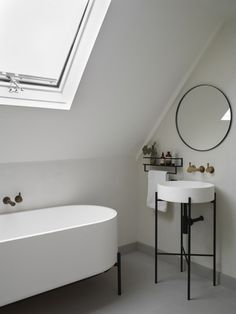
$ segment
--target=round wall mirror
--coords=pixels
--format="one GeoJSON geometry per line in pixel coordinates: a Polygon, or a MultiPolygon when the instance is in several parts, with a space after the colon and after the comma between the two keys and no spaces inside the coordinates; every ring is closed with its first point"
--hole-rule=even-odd
{"type": "Polygon", "coordinates": [[[212,149],[221,144],[228,134],[231,126],[232,118],[232,111],[230,103],[226,95],[217,87],[207,84],[202,84],[194,87],[187,91],[180,100],[176,113],[176,127],[181,140],[189,147],[194,150],[201,151],[207,151],[212,149]]]}

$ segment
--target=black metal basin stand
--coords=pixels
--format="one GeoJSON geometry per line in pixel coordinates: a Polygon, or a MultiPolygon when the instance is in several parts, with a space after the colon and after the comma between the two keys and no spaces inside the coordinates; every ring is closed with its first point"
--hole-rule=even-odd
{"type": "Polygon", "coordinates": [[[191,298],[191,256],[198,256],[213,257],[213,285],[216,286],[216,193],[214,199],[211,203],[213,206],[213,253],[209,254],[196,254],[191,252],[191,228],[194,223],[198,221],[204,220],[203,216],[196,218],[192,218],[191,208],[192,206],[191,198],[188,199],[188,203],[181,203],[181,215],[180,238],[180,253],[168,253],[158,252],[158,201],[163,201],[160,199],[158,199],[158,194],[156,191],[155,196],[155,283],[158,284],[158,255],[167,255],[180,256],[180,271],[183,272],[183,259],[185,258],[187,266],[187,299],[190,300],[191,298]],[[183,243],[183,235],[187,233],[187,239],[188,239],[187,243],[188,249],[186,253],[183,243]]]}

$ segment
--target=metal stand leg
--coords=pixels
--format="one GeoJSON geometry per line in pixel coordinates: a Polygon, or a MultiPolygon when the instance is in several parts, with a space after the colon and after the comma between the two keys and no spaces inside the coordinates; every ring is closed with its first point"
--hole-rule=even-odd
{"type": "Polygon", "coordinates": [[[187,209],[188,205],[189,204],[185,203],[183,205],[183,233],[187,235],[188,233],[188,213],[187,209]]]}
{"type": "Polygon", "coordinates": [[[191,198],[189,198],[188,201],[188,262],[187,260],[188,268],[188,281],[187,294],[187,298],[189,301],[191,297],[190,294],[191,285],[190,287],[191,281],[191,198]]]}
{"type": "Polygon", "coordinates": [[[155,196],[155,282],[157,285],[158,279],[158,194],[156,191],[155,196]]]}
{"type": "Polygon", "coordinates": [[[179,239],[181,239],[180,243],[181,241],[180,246],[180,269],[182,273],[183,271],[183,205],[181,202],[181,218],[180,216],[181,222],[180,220],[181,228],[181,238],[179,239]]]}
{"type": "Polygon", "coordinates": [[[121,254],[119,251],[117,254],[117,274],[118,290],[118,295],[121,295],[121,254]]]}
{"type": "Polygon", "coordinates": [[[216,286],[216,194],[215,192],[215,197],[213,203],[213,286],[216,286]]]}

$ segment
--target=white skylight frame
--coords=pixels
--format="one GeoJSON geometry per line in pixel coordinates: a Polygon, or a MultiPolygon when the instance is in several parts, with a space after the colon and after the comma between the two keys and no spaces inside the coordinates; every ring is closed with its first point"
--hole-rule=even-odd
{"type": "MultiPolygon", "coordinates": [[[[17,93],[8,92],[12,82],[6,81],[7,82],[0,81],[0,105],[7,105],[33,107],[68,110],[70,109],[76,92],[80,82],[87,63],[100,29],[110,4],[111,0],[88,0],[87,6],[77,35],[70,55],[59,85],[58,87],[48,85],[48,86],[38,84],[34,85],[21,83],[20,87],[24,90],[17,93]]],[[[33,82],[35,78],[37,83],[40,81],[40,78],[29,77],[29,81],[33,82]]]]}

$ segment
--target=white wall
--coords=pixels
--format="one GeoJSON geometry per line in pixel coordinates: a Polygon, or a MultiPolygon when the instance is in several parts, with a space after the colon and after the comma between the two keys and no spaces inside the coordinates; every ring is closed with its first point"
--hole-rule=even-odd
{"type": "Polygon", "coordinates": [[[133,158],[117,158],[115,159],[97,159],[57,161],[42,162],[22,163],[0,164],[0,212],[8,212],[72,204],[92,204],[106,206],[116,209],[118,212],[118,227],[119,245],[122,245],[135,242],[136,238],[137,214],[136,210],[137,206],[136,192],[137,178],[137,169],[133,158]],[[1,203],[4,196],[9,196],[13,199],[21,191],[24,199],[23,203],[18,204],[14,207],[1,203]]]}
{"type": "MultiPolygon", "coordinates": [[[[134,156],[140,143],[144,140],[150,125],[154,123],[156,113],[160,112],[166,100],[195,59],[218,24],[225,16],[227,6],[222,5],[220,0],[206,0],[202,3],[186,0],[152,0],[148,1],[138,0],[113,0],[98,37],[70,111],[50,110],[31,108],[0,106],[0,140],[1,146],[0,163],[0,197],[7,195],[12,197],[20,191],[24,194],[24,203],[13,210],[29,209],[66,204],[79,203],[107,205],[117,209],[119,213],[119,241],[120,245],[136,241],[136,217],[137,201],[135,161],[128,156],[134,156]],[[213,1],[219,4],[212,6],[213,1]]],[[[11,207],[5,207],[2,203],[0,211],[12,211],[11,207]]]]}
{"type": "MultiPolygon", "coordinates": [[[[208,152],[195,152],[183,144],[178,136],[175,126],[175,115],[178,102],[177,100],[159,127],[153,139],[158,141],[160,145],[160,151],[165,151],[169,150],[173,151],[184,158],[184,165],[183,172],[180,171],[178,178],[193,180],[202,180],[212,182],[216,185],[217,195],[217,219],[218,223],[217,242],[218,249],[217,254],[217,267],[225,274],[236,277],[236,189],[236,172],[235,168],[236,152],[235,146],[236,134],[236,124],[233,116],[233,121],[232,128],[226,140],[217,148],[208,152]],[[205,165],[209,161],[215,168],[215,173],[211,175],[204,173],[188,174],[186,170],[189,161],[193,162],[196,166],[205,165]]],[[[236,106],[236,74],[235,70],[236,64],[236,20],[233,20],[226,24],[202,59],[191,77],[182,91],[181,95],[191,87],[200,83],[210,83],[215,85],[222,89],[229,98],[234,114],[236,106]]],[[[140,160],[139,171],[139,191],[140,199],[139,214],[138,237],[139,241],[150,245],[154,245],[154,216],[153,212],[145,207],[145,201],[147,185],[147,175],[143,172],[140,160]]],[[[179,225],[180,213],[176,205],[171,207],[167,214],[161,214],[160,225],[160,248],[164,250],[179,250],[179,225]]],[[[193,249],[196,252],[209,252],[211,249],[212,227],[211,210],[208,206],[194,206],[194,216],[204,214],[205,220],[193,226],[193,249]]],[[[205,258],[194,259],[201,264],[211,267],[211,263],[209,259],[205,258]]]]}
{"type": "Polygon", "coordinates": [[[130,156],[135,154],[140,144],[144,140],[149,128],[155,121],[155,115],[161,113],[165,103],[190,67],[212,34],[230,6],[230,0],[207,0],[201,1],[191,0],[113,0],[111,4],[99,34],[70,111],[50,110],[32,108],[10,107],[0,106],[0,139],[1,147],[0,162],[13,162],[40,161],[64,159],[89,158],[121,156],[130,156]]]}

